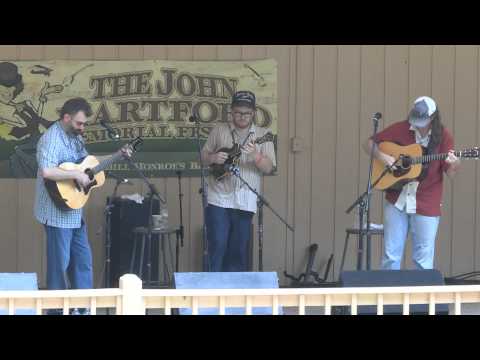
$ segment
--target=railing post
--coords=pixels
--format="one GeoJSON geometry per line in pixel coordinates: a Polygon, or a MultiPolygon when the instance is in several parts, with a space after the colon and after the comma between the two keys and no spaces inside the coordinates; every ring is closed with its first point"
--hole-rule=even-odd
{"type": "Polygon", "coordinates": [[[121,315],[145,315],[145,307],[143,299],[141,294],[142,286],[142,280],[133,274],[126,274],[119,278],[119,286],[122,291],[122,308],[121,315]]]}

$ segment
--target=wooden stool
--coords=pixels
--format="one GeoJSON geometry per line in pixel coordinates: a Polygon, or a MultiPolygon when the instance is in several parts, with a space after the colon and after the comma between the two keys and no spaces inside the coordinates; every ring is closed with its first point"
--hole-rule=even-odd
{"type": "MultiPolygon", "coordinates": [[[[139,236],[141,239],[139,267],[137,274],[143,281],[143,263],[145,251],[145,247],[147,247],[146,256],[147,254],[147,269],[146,288],[150,287],[152,282],[151,275],[151,262],[152,256],[151,252],[152,244],[148,242],[148,227],[138,227],[133,229],[133,249],[130,262],[130,273],[134,273],[134,266],[137,250],[137,244],[139,236]]],[[[166,256],[165,242],[170,240],[170,235],[178,232],[178,228],[169,228],[167,229],[152,229],[151,235],[152,233],[151,241],[160,241],[160,246],[162,254],[163,270],[163,283],[158,279],[154,282],[158,282],[161,287],[169,287],[169,270],[167,265],[166,256]]],[[[178,246],[176,246],[176,260],[175,268],[178,272],[178,246]]],[[[179,238],[176,239],[178,245],[179,238]]]]}
{"type": "MultiPolygon", "coordinates": [[[[346,252],[347,251],[349,238],[351,234],[359,236],[362,232],[365,237],[366,234],[367,240],[367,270],[370,270],[370,239],[372,235],[380,235],[383,237],[384,232],[383,229],[371,229],[367,232],[366,228],[361,231],[357,228],[346,228],[346,235],[341,264],[339,273],[341,273],[343,270],[345,260],[346,252]]],[[[363,253],[363,249],[357,248],[357,270],[362,270],[362,265],[361,267],[363,253]]]]}

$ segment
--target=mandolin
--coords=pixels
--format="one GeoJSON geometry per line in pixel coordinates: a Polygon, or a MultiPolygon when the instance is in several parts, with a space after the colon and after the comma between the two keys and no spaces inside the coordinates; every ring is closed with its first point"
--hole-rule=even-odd
{"type": "MultiPolygon", "coordinates": [[[[448,153],[431,154],[425,155],[426,148],[418,144],[403,146],[390,142],[383,142],[378,145],[380,151],[393,157],[397,160],[395,164],[396,169],[388,172],[376,183],[386,168],[384,163],[374,157],[372,172],[372,183],[375,184],[374,188],[380,190],[384,190],[401,185],[404,183],[417,179],[421,174],[425,164],[435,160],[443,160],[447,158],[448,153]]],[[[472,148],[454,152],[456,157],[470,159],[478,159],[480,155],[480,147],[472,148]]]]}
{"type": "MultiPolygon", "coordinates": [[[[87,187],[83,188],[73,179],[57,181],[44,179],[46,188],[51,198],[57,207],[63,210],[81,209],[86,203],[89,198],[92,189],[103,186],[105,179],[104,170],[114,163],[122,159],[123,155],[120,150],[108,158],[100,162],[94,156],[90,155],[86,157],[78,164],[67,162],[61,164],[57,167],[64,170],[79,170],[85,172],[89,177],[91,181],[87,187]]],[[[138,137],[127,144],[132,150],[132,152],[136,151],[136,147],[144,141],[138,137]]]]}
{"type": "MultiPolygon", "coordinates": [[[[242,150],[240,144],[235,144],[230,148],[221,148],[216,152],[223,152],[228,154],[227,158],[223,164],[210,164],[210,171],[213,176],[215,180],[219,181],[230,175],[230,171],[228,171],[229,165],[233,165],[238,166],[242,150]]],[[[256,144],[260,144],[271,141],[274,141],[273,133],[269,132],[261,137],[257,138],[254,142],[256,144]]]]}

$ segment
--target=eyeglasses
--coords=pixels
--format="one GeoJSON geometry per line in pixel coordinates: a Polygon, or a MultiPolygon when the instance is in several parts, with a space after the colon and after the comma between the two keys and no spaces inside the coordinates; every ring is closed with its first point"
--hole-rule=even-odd
{"type": "Polygon", "coordinates": [[[240,112],[236,111],[232,113],[234,117],[238,118],[242,117],[245,118],[249,118],[253,116],[253,112],[240,112]]]}

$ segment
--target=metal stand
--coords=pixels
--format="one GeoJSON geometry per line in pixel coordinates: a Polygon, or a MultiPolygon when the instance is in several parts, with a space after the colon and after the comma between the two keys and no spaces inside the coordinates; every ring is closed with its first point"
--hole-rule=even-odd
{"type": "Polygon", "coordinates": [[[181,171],[176,171],[177,177],[178,175],[179,197],[180,225],[178,230],[176,232],[177,239],[176,244],[176,262],[175,271],[178,272],[179,270],[179,241],[177,240],[180,240],[180,246],[183,247],[184,245],[183,241],[184,239],[183,213],[182,203],[183,195],[181,185],[181,171]]]}
{"type": "MultiPolygon", "coordinates": [[[[368,176],[367,189],[346,211],[348,215],[358,204],[359,208],[359,243],[358,247],[357,270],[362,270],[363,264],[364,240],[364,236],[367,236],[366,270],[371,270],[371,245],[370,222],[370,202],[372,189],[387,173],[391,171],[398,161],[398,160],[390,166],[386,166],[384,170],[374,184],[372,184],[372,172],[375,143],[370,150],[370,159],[368,176]],[[364,220],[365,213],[367,218],[366,225],[366,229],[364,229],[364,220]]],[[[375,139],[378,127],[378,121],[382,114],[378,113],[373,116],[374,124],[374,129],[372,139],[375,139]]]]}
{"type": "Polygon", "coordinates": [[[235,176],[240,179],[242,183],[246,185],[257,197],[258,215],[258,221],[259,259],[259,271],[263,271],[263,205],[266,205],[285,225],[288,229],[294,232],[294,228],[287,223],[270,205],[267,200],[254,189],[252,188],[250,184],[241,177],[239,173],[239,168],[231,164],[229,171],[235,176]]]}
{"type": "MultiPolygon", "coordinates": [[[[149,209],[147,233],[147,247],[148,257],[150,260],[151,249],[151,241],[153,225],[152,213],[153,203],[153,197],[157,197],[161,203],[165,205],[166,201],[163,198],[158,192],[154,184],[151,183],[142,171],[142,170],[138,168],[131,158],[127,158],[128,163],[140,176],[148,187],[150,191],[148,196],[149,200],[149,209]]],[[[147,284],[149,284],[151,280],[151,265],[150,261],[147,264],[147,284]]]]}

